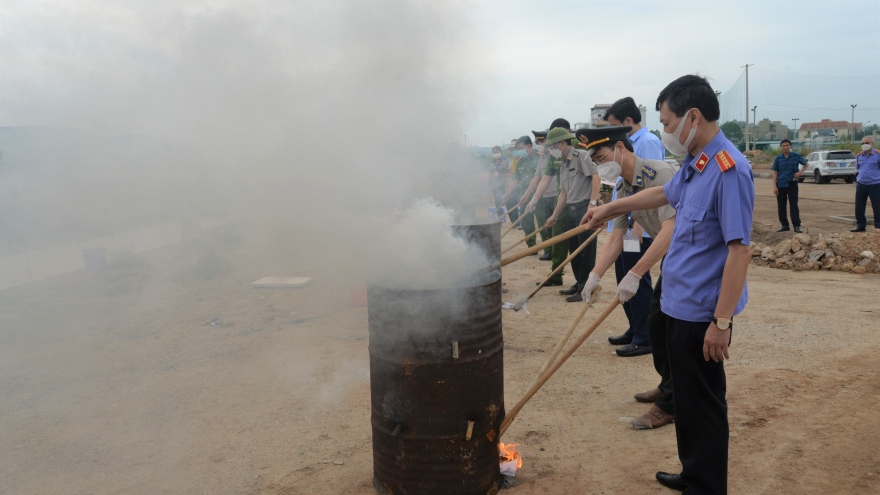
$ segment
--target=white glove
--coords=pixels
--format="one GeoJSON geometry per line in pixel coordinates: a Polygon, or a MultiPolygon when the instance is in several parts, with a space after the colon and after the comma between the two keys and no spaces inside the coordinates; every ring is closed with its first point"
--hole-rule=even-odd
{"type": "Polygon", "coordinates": [[[526,209],[526,211],[531,211],[535,210],[536,206],[537,200],[538,199],[534,198],[527,204],[526,209]]]}
{"type": "Polygon", "coordinates": [[[591,272],[586,282],[583,290],[581,295],[584,303],[588,303],[592,300],[592,296],[599,286],[600,281],[600,277],[595,273],[591,272]]]}
{"type": "Polygon", "coordinates": [[[621,304],[627,302],[635,295],[638,290],[641,279],[641,276],[631,271],[629,271],[627,275],[622,279],[618,285],[617,295],[618,295],[621,304]]]}

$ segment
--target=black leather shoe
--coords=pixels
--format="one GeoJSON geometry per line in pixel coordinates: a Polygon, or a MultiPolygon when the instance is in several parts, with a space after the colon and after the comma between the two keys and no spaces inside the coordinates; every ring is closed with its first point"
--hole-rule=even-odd
{"type": "Polygon", "coordinates": [[[801,227],[800,226],[797,226],[793,228],[796,233],[803,233],[803,231],[801,227]]]}
{"type": "MultiPolygon", "coordinates": [[[[544,286],[562,286],[564,282],[560,281],[555,281],[551,280],[544,284],[544,286]]],[[[536,286],[541,285],[541,282],[536,282],[536,286]]]]}
{"type": "Polygon", "coordinates": [[[655,477],[662,485],[668,488],[679,491],[683,491],[688,487],[682,480],[680,474],[673,474],[660,471],[656,473],[655,477]]]}
{"type": "Polygon", "coordinates": [[[581,294],[577,293],[566,298],[566,302],[582,302],[583,300],[581,294]]]}
{"type": "Polygon", "coordinates": [[[579,292],[577,285],[573,285],[568,289],[561,290],[560,289],[559,294],[568,296],[576,294],[579,292]]]}
{"type": "Polygon", "coordinates": [[[849,231],[852,232],[864,232],[867,230],[864,228],[858,228],[858,227],[849,231]]]}
{"type": "Polygon", "coordinates": [[[626,345],[631,344],[632,340],[632,335],[622,334],[624,335],[614,336],[608,337],[609,343],[613,345],[626,345]]]}
{"type": "Polygon", "coordinates": [[[543,261],[547,261],[552,260],[552,257],[550,252],[545,251],[543,255],[540,258],[539,256],[539,260],[543,261]]]}
{"type": "Polygon", "coordinates": [[[650,346],[639,346],[632,344],[630,344],[619,348],[616,351],[617,355],[623,357],[631,357],[643,355],[652,353],[652,350],[650,346]]]}
{"type": "Polygon", "coordinates": [[[788,226],[784,226],[782,227],[775,232],[783,232],[790,231],[790,228],[788,226]]]}

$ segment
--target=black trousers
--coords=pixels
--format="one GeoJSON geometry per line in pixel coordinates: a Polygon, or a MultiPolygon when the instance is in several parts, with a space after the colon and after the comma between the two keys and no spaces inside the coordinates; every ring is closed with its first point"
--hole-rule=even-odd
{"type": "Polygon", "coordinates": [[[723,362],[706,361],[703,357],[704,338],[710,322],[692,322],[668,317],[668,348],[671,367],[675,407],[675,426],[679,457],[682,465],[682,481],[688,485],[685,494],[694,495],[700,494],[727,495],[727,485],[729,433],[726,397],[726,379],[723,362]]]}
{"type": "Polygon", "coordinates": [[[660,302],[662,291],[662,272],[653,291],[647,323],[654,366],[661,379],[658,387],[662,395],[655,401],[655,405],[668,414],[675,415],[675,408],[671,374],[667,344],[668,335],[667,328],[667,316],[661,311],[660,302]]]}
{"type": "MultiPolygon", "coordinates": [[[[596,245],[595,240],[570,262],[577,284],[578,292],[582,292],[589,274],[595,266],[597,250],[596,245]]],[[[584,201],[580,203],[567,205],[569,220],[569,230],[580,225],[580,221],[586,213],[589,206],[589,201],[584,201]]],[[[569,255],[575,252],[595,231],[589,230],[568,239],[569,255]]]]}
{"type": "Polygon", "coordinates": [[[789,186],[785,188],[778,187],[777,206],[778,204],[778,216],[782,227],[789,227],[789,222],[787,217],[786,202],[790,203],[791,217],[794,227],[801,227],[798,204],[798,181],[789,181],[789,186]]]}
{"type": "MultiPolygon", "coordinates": [[[[625,335],[632,335],[632,344],[639,346],[650,346],[649,338],[648,321],[653,291],[650,271],[642,276],[637,292],[630,300],[622,304],[630,326],[625,335]]],[[[643,237],[640,252],[622,252],[615,262],[615,272],[618,284],[639,261],[652,243],[652,239],[643,237]]]]}
{"type": "Polygon", "coordinates": [[[865,228],[867,223],[865,212],[867,207],[867,202],[869,198],[872,204],[874,219],[874,227],[880,229],[880,184],[867,185],[859,183],[856,185],[855,208],[856,226],[861,229],[865,228]]]}

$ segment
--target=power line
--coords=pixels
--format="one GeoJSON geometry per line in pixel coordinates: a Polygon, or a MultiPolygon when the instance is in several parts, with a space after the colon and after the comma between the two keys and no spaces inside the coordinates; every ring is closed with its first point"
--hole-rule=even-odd
{"type": "Polygon", "coordinates": [[[812,77],[821,77],[844,78],[880,78],[880,75],[830,75],[808,74],[793,73],[789,72],[766,69],[758,68],[756,67],[757,70],[785,74],[801,76],[812,77]]]}

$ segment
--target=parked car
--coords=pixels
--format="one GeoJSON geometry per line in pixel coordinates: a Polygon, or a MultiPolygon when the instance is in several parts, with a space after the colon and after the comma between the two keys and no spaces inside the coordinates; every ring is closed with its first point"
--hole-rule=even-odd
{"type": "Polygon", "coordinates": [[[850,184],[854,182],[856,177],[856,157],[852,151],[846,150],[827,150],[825,151],[817,151],[809,154],[806,158],[808,162],[803,172],[798,181],[803,183],[806,177],[813,177],[814,182],[818,184],[823,183],[828,183],[833,179],[844,179],[846,183],[850,184]]]}

